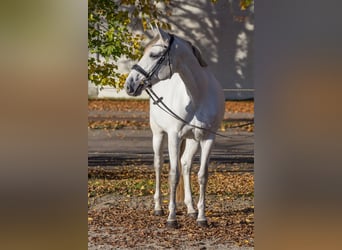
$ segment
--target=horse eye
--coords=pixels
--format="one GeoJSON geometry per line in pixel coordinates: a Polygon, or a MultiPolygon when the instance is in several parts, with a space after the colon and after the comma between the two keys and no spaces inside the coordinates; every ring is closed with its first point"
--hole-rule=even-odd
{"type": "Polygon", "coordinates": [[[160,55],[158,54],[152,53],[151,52],[149,56],[152,58],[156,59],[160,57],[160,55]]]}

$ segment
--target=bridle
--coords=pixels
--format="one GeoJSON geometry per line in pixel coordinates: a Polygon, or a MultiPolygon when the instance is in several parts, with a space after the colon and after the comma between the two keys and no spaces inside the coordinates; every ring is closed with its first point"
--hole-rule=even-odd
{"type": "Polygon", "coordinates": [[[151,72],[146,72],[142,67],[137,64],[133,65],[132,70],[135,70],[143,75],[145,78],[142,82],[143,85],[147,87],[151,87],[151,81],[150,83],[151,78],[152,78],[163,63],[168,56],[168,64],[170,69],[170,73],[169,78],[171,78],[172,74],[173,74],[171,66],[171,61],[169,53],[173,43],[174,39],[174,35],[170,34],[170,39],[169,44],[165,51],[164,51],[162,55],[158,60],[157,62],[150,71],[151,72]]]}

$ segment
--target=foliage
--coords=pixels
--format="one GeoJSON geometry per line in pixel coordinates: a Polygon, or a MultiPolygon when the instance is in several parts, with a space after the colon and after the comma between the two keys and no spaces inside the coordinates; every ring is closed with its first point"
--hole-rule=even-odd
{"type": "Polygon", "coordinates": [[[249,8],[254,2],[254,0],[240,0],[240,6],[241,10],[245,10],[249,8]]]}
{"type": "Polygon", "coordinates": [[[141,56],[142,52],[141,42],[145,39],[143,35],[133,34],[129,27],[134,21],[134,25],[141,25],[146,30],[148,27],[147,23],[155,23],[164,28],[170,28],[168,24],[164,23],[158,20],[164,15],[170,15],[170,13],[161,9],[161,2],[168,7],[170,0],[160,0],[156,1],[152,0],[88,0],[88,49],[91,56],[88,57],[88,79],[97,85],[108,85],[113,86],[119,89],[122,88],[124,82],[127,75],[117,72],[118,68],[117,60],[124,56],[130,59],[135,60],[141,56]]]}

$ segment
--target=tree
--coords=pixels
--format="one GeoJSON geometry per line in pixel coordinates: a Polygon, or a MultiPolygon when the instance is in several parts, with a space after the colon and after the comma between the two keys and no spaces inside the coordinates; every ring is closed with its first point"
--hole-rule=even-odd
{"type": "Polygon", "coordinates": [[[97,85],[108,85],[113,86],[118,89],[122,88],[127,75],[118,72],[117,60],[124,56],[130,59],[135,60],[139,58],[142,54],[142,48],[141,43],[144,39],[144,35],[133,34],[129,27],[133,22],[140,23],[146,31],[149,27],[148,23],[155,24],[167,29],[170,25],[159,21],[165,15],[170,15],[170,10],[166,8],[169,4],[170,0],[88,0],[88,48],[90,56],[88,58],[88,79],[97,85]]]}
{"type": "Polygon", "coordinates": [[[245,10],[249,8],[253,3],[254,5],[254,0],[240,0],[240,6],[241,10],[245,10]]]}

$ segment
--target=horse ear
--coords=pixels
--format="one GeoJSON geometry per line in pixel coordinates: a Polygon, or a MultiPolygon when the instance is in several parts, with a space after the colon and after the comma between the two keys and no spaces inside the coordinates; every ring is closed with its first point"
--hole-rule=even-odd
{"type": "Polygon", "coordinates": [[[149,25],[151,29],[153,32],[154,33],[156,33],[156,31],[154,27],[150,22],[149,25]]]}
{"type": "Polygon", "coordinates": [[[199,49],[193,45],[189,42],[192,48],[193,53],[197,59],[199,63],[202,67],[207,67],[208,65],[204,59],[203,58],[199,49]]]}
{"type": "Polygon", "coordinates": [[[169,34],[162,29],[157,26],[157,29],[158,33],[162,39],[165,43],[168,43],[168,41],[170,38],[169,34]]]}

